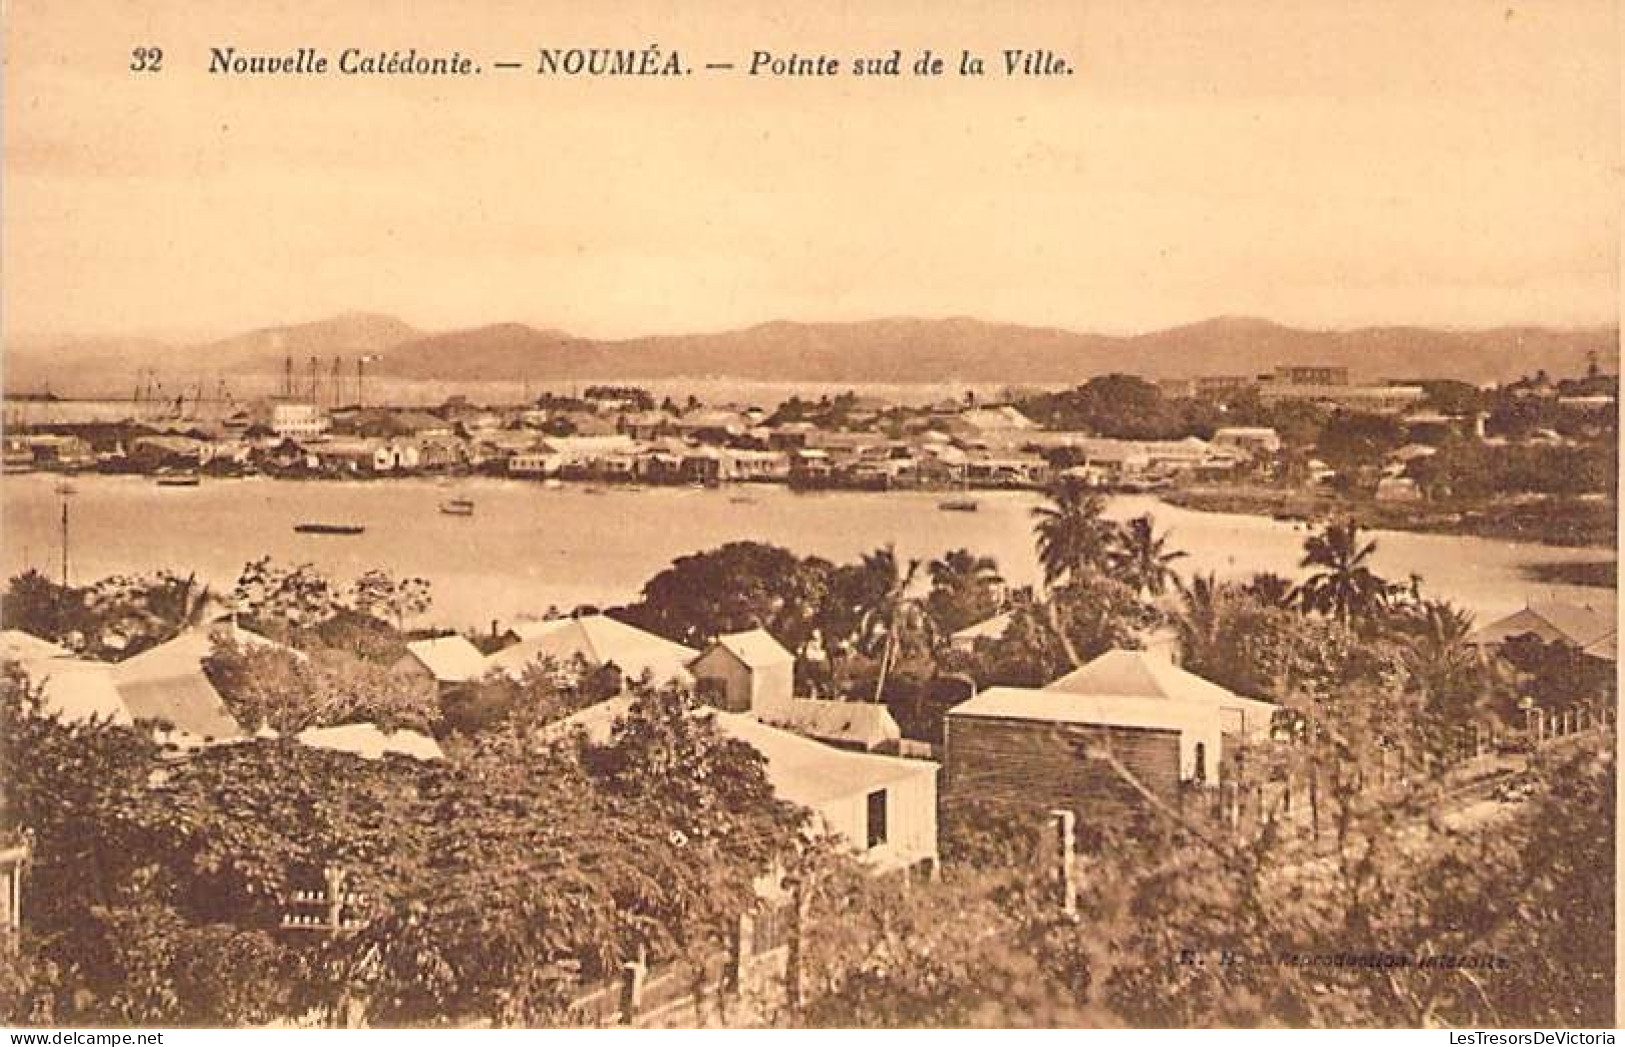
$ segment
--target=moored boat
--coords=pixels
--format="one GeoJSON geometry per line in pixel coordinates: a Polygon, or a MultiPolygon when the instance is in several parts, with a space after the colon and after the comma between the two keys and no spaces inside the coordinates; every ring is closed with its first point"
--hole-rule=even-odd
{"type": "Polygon", "coordinates": [[[440,504],[440,512],[447,515],[464,516],[473,516],[475,508],[475,504],[472,499],[460,498],[446,501],[440,504]]]}
{"type": "Polygon", "coordinates": [[[156,478],[156,485],[166,487],[192,487],[200,485],[200,476],[194,472],[183,472],[179,473],[161,474],[156,478]]]}
{"type": "Polygon", "coordinates": [[[974,512],[979,509],[979,503],[975,498],[961,497],[943,499],[938,504],[938,508],[943,511],[974,512]]]}
{"type": "Polygon", "coordinates": [[[361,525],[314,522],[306,522],[294,525],[294,530],[299,533],[329,535],[358,535],[364,533],[365,527],[361,525]]]}

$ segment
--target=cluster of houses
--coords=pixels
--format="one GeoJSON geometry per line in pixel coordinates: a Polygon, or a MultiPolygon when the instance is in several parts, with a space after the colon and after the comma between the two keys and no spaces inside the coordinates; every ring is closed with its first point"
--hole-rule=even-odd
{"type": "Polygon", "coordinates": [[[782,483],[805,488],[1034,488],[1052,481],[1059,461],[1071,475],[1099,485],[1154,486],[1184,476],[1220,476],[1269,459],[1281,445],[1273,429],[1223,428],[1210,439],[1131,441],[1042,428],[1011,405],[954,400],[908,411],[858,398],[838,426],[772,418],[758,408],[706,407],[642,410],[613,400],[568,407],[483,408],[453,401],[432,410],[378,408],[329,410],[310,403],[270,400],[219,420],[105,424],[74,432],[12,433],[5,438],[5,469],[96,470],[150,474],[202,473],[361,477],[440,473],[476,473],[527,478],[658,484],[782,483]]]}
{"type": "MultiPolygon", "coordinates": [[[[1069,809],[1081,825],[1120,821],[1154,795],[1174,804],[1186,788],[1220,786],[1244,746],[1274,737],[1281,727],[1276,705],[1234,693],[1180,667],[1167,650],[1111,650],[1041,688],[991,687],[947,710],[939,764],[910,745],[883,704],[797,697],[795,657],[762,628],[718,636],[702,650],[686,647],[607,616],[595,614],[522,622],[502,635],[506,644],[488,655],[459,634],[411,641],[391,671],[432,683],[443,697],[499,675],[517,679],[541,665],[612,669],[622,682],[612,696],[541,729],[554,738],[577,730],[604,742],[634,700],[630,679],[692,688],[718,729],[762,753],[770,782],[780,797],[811,810],[825,828],[878,869],[933,868],[938,858],[938,814],[974,803],[1035,813],[1069,809]]],[[[0,661],[18,663],[40,688],[47,708],[67,719],[148,725],[182,750],[270,735],[266,728],[237,723],[203,668],[218,638],[251,647],[274,643],[223,620],[206,629],[192,630],[117,664],[80,660],[64,648],[16,630],[0,633],[0,661]]],[[[1564,645],[1611,664],[1616,657],[1613,619],[1581,607],[1540,603],[1478,629],[1470,642],[1489,650],[1526,637],[1564,645]]],[[[297,742],[376,759],[390,754],[424,760],[443,759],[436,740],[409,730],[386,732],[367,722],[319,727],[299,733],[297,742]]]]}

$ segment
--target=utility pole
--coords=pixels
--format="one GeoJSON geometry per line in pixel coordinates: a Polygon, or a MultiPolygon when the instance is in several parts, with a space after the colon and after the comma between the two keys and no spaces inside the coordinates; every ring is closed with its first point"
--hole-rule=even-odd
{"type": "Polygon", "coordinates": [[[65,590],[69,585],[70,551],[70,522],[69,499],[74,491],[67,481],[63,481],[57,485],[57,491],[62,498],[60,527],[61,531],[61,584],[65,590]]]}

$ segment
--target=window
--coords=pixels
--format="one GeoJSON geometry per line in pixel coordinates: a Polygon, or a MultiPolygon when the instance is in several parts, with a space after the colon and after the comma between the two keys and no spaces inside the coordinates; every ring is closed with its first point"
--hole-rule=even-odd
{"type": "Polygon", "coordinates": [[[867,847],[872,848],[887,843],[888,818],[886,790],[882,789],[869,793],[867,799],[867,847]]]}

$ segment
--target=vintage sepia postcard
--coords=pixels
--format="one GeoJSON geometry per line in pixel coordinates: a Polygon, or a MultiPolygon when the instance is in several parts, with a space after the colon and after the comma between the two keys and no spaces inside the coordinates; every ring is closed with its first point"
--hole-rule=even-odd
{"type": "Polygon", "coordinates": [[[1092,0],[1012,2],[677,0],[5,0],[0,285],[0,1019],[16,1043],[182,1042],[194,1030],[863,1028],[1550,1029],[1564,1038],[1449,1042],[1610,1043],[1616,1012],[1616,760],[1622,13],[1614,0],[1092,0]]]}

